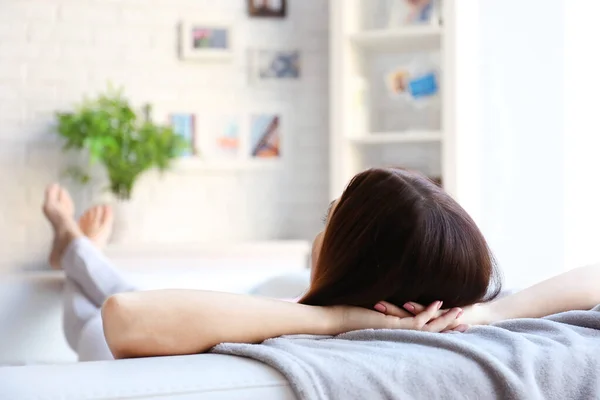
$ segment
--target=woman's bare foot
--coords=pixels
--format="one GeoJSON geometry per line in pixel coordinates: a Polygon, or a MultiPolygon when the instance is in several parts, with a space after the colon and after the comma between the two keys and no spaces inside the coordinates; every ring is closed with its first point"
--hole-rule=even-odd
{"type": "Polygon", "coordinates": [[[46,188],[43,210],[44,214],[51,224],[54,231],[54,236],[53,245],[49,259],[50,265],[55,269],[60,269],[60,265],[63,254],[68,245],[76,238],[83,235],[73,217],[74,213],[74,207],[73,202],[68,192],[58,184],[52,184],[46,188]]]}
{"type": "Polygon", "coordinates": [[[83,214],[79,220],[79,226],[84,235],[88,237],[98,248],[103,249],[107,244],[112,232],[114,217],[112,209],[109,205],[98,205],[90,208],[83,214]]]}

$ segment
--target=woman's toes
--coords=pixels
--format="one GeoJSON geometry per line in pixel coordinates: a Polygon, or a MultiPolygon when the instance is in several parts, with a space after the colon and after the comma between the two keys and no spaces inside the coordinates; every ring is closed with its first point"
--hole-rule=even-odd
{"type": "Polygon", "coordinates": [[[112,231],[113,217],[111,206],[106,205],[99,205],[88,209],[80,219],[80,228],[87,237],[100,248],[105,247],[112,231]]]}
{"type": "Polygon", "coordinates": [[[105,205],[104,208],[103,213],[103,217],[102,224],[112,224],[114,217],[112,207],[109,205],[105,205]]]}

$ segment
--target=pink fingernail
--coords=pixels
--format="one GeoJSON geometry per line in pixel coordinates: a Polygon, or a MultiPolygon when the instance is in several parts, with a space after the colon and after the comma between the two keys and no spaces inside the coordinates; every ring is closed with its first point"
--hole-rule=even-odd
{"type": "Polygon", "coordinates": [[[443,305],[443,301],[438,301],[437,309],[439,309],[437,310],[441,309],[442,305],[443,305]]]}
{"type": "Polygon", "coordinates": [[[463,314],[464,311],[461,309],[459,309],[459,311],[456,317],[456,319],[460,318],[463,314]]]}
{"type": "Polygon", "coordinates": [[[468,326],[464,325],[459,325],[455,330],[462,333],[466,332],[468,330],[468,326]]]}
{"type": "Polygon", "coordinates": [[[386,312],[387,310],[387,309],[383,304],[379,303],[378,303],[374,306],[375,310],[376,310],[380,312],[386,312]]]}
{"type": "Polygon", "coordinates": [[[415,307],[410,303],[406,303],[403,305],[403,309],[404,308],[409,311],[412,312],[416,311],[415,310],[415,307]]]}

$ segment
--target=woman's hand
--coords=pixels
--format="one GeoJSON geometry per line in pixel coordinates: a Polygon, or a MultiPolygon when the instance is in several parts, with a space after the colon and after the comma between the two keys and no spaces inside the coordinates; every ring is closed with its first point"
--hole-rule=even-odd
{"type": "Polygon", "coordinates": [[[453,329],[458,326],[457,321],[463,313],[462,309],[458,308],[453,308],[449,310],[439,311],[443,303],[438,301],[433,303],[414,315],[399,308],[395,307],[392,312],[379,312],[357,307],[345,306],[334,306],[329,308],[333,314],[335,322],[335,327],[334,332],[337,334],[355,330],[368,329],[397,329],[418,330],[432,332],[441,332],[453,329]]]}
{"type": "MultiPolygon", "coordinates": [[[[485,302],[464,307],[464,312],[445,331],[453,331],[464,332],[472,325],[485,325],[490,323],[493,319],[485,302]]],[[[409,302],[405,304],[403,309],[385,301],[380,301],[375,307],[375,309],[388,316],[403,316],[408,313],[411,315],[417,315],[422,312],[427,308],[424,306],[414,302],[409,302]]],[[[448,310],[439,310],[434,317],[438,317],[448,310]]]]}

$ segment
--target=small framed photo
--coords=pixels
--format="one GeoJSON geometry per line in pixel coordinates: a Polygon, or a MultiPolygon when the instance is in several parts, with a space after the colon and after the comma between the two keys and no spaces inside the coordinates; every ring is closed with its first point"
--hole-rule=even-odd
{"type": "Polygon", "coordinates": [[[220,125],[220,129],[218,132],[214,143],[217,154],[224,158],[237,158],[239,155],[239,151],[241,146],[240,137],[240,123],[238,118],[234,116],[222,118],[220,125]]]}
{"type": "Polygon", "coordinates": [[[259,113],[250,115],[250,129],[249,134],[250,156],[253,159],[277,159],[281,157],[281,118],[279,114],[274,114],[259,113]]]}
{"type": "Polygon", "coordinates": [[[399,96],[405,94],[409,89],[410,74],[406,68],[399,67],[389,72],[386,78],[386,85],[391,96],[399,96]]]}
{"type": "Polygon", "coordinates": [[[233,54],[232,47],[233,35],[231,26],[226,24],[183,21],[180,24],[180,55],[183,60],[207,60],[226,61],[231,59],[233,54]]]}
{"type": "Polygon", "coordinates": [[[388,13],[389,17],[388,28],[396,28],[400,26],[404,26],[428,24],[439,25],[440,23],[440,12],[441,8],[440,4],[440,0],[401,0],[392,2],[388,13]]]}
{"type": "Polygon", "coordinates": [[[169,116],[170,123],[175,133],[185,139],[188,144],[188,150],[181,155],[185,157],[189,157],[196,154],[196,134],[195,130],[196,126],[195,115],[188,113],[174,113],[169,116]]]}
{"type": "Polygon", "coordinates": [[[253,77],[257,80],[294,79],[299,79],[301,74],[300,57],[300,52],[297,50],[254,50],[251,56],[253,63],[253,77]]]}
{"type": "Polygon", "coordinates": [[[253,17],[263,17],[282,18],[286,17],[287,9],[287,0],[248,0],[248,7],[249,15],[253,17]]]}
{"type": "Polygon", "coordinates": [[[439,91],[439,84],[436,70],[432,68],[428,71],[417,76],[411,75],[408,69],[400,67],[389,73],[386,80],[388,91],[392,98],[404,97],[413,100],[420,99],[437,95],[439,91]]]}
{"type": "Polygon", "coordinates": [[[241,157],[242,140],[240,118],[236,115],[212,115],[209,119],[205,137],[201,139],[203,149],[202,153],[208,160],[236,160],[241,157]]]}

